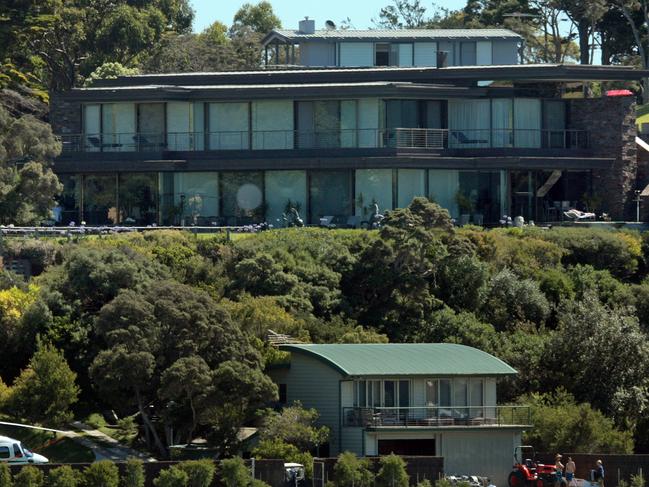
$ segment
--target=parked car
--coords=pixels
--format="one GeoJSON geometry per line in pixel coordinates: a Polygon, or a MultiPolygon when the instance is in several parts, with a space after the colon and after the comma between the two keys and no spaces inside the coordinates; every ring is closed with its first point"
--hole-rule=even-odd
{"type": "Polygon", "coordinates": [[[50,462],[47,458],[39,454],[31,452],[31,451],[23,446],[20,441],[8,437],[0,436],[0,462],[6,462],[12,464],[41,464],[50,462]]]}

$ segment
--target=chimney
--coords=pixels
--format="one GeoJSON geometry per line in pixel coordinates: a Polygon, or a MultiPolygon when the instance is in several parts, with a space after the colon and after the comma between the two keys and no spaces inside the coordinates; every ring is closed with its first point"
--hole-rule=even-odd
{"type": "Polygon", "coordinates": [[[305,17],[305,19],[299,21],[299,32],[303,34],[314,34],[315,32],[315,21],[311,20],[307,17],[305,17]]]}

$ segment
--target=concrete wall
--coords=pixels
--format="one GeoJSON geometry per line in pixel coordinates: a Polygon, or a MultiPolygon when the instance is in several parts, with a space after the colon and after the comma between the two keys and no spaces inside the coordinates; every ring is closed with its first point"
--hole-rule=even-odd
{"type": "Polygon", "coordinates": [[[514,447],[521,444],[521,431],[512,429],[482,429],[471,431],[445,431],[439,434],[438,449],[437,454],[445,458],[445,471],[447,475],[476,475],[489,477],[494,484],[500,486],[507,486],[507,478],[513,464],[513,455],[514,447]]]}
{"type": "Polygon", "coordinates": [[[600,98],[570,100],[569,107],[568,128],[589,131],[590,144],[596,156],[615,159],[612,165],[609,169],[593,171],[593,193],[601,198],[602,204],[598,211],[608,213],[613,220],[635,219],[635,210],[633,200],[636,187],[637,165],[637,149],[635,141],[637,130],[635,123],[635,102],[633,97],[604,97],[600,98]]]}

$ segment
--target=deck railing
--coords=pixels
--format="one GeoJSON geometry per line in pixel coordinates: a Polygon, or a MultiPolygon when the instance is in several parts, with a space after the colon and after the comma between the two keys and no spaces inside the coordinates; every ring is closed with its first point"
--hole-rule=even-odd
{"type": "Polygon", "coordinates": [[[392,427],[436,427],[459,426],[526,426],[531,425],[531,414],[529,406],[432,407],[377,407],[373,408],[347,407],[342,409],[344,426],[353,427],[377,428],[392,427]]]}
{"type": "Polygon", "coordinates": [[[196,132],[144,133],[60,134],[64,152],[134,152],[268,150],[354,148],[392,148],[433,150],[456,149],[512,148],[535,149],[545,148],[560,149],[581,149],[589,147],[589,132],[578,130],[497,129],[452,129],[396,128],[392,129],[349,129],[334,131],[311,131],[287,130],[196,132]]]}

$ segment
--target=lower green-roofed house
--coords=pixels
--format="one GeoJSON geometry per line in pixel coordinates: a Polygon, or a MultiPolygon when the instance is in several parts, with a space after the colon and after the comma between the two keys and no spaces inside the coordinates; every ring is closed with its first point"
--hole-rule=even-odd
{"type": "Polygon", "coordinates": [[[522,431],[530,426],[529,408],[521,406],[498,406],[496,388],[497,380],[518,372],[496,357],[475,348],[454,344],[292,344],[280,346],[281,350],[290,352],[290,366],[271,370],[270,374],[280,387],[280,400],[288,405],[299,400],[305,407],[318,409],[321,423],[331,429],[329,452],[332,457],[343,451],[352,451],[359,455],[368,456],[389,454],[443,456],[445,474],[487,475],[497,486],[504,486],[512,466],[514,446],[520,445],[522,431]]]}

